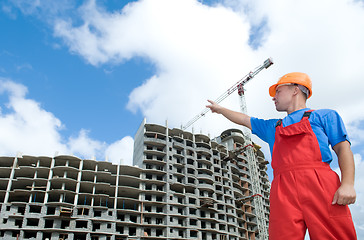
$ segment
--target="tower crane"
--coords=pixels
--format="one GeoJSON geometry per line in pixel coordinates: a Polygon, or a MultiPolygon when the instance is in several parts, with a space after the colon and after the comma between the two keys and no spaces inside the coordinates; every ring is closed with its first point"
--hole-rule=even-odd
{"type": "MultiPolygon", "coordinates": [[[[235,149],[237,155],[242,150],[246,151],[249,169],[251,173],[251,183],[253,195],[243,198],[235,200],[239,203],[243,204],[247,201],[252,201],[254,202],[257,218],[257,224],[259,235],[258,239],[263,240],[268,240],[268,228],[265,222],[264,206],[262,196],[262,188],[260,184],[259,173],[259,167],[257,162],[255,158],[254,147],[251,140],[251,132],[248,128],[244,128],[244,132],[246,137],[246,145],[245,149],[235,149]]],[[[245,92],[244,85],[260,72],[261,70],[266,69],[271,66],[273,62],[271,58],[267,58],[262,65],[258,66],[255,70],[250,72],[226,91],[220,97],[215,100],[216,103],[220,103],[222,101],[230,95],[237,90],[240,97],[240,106],[243,113],[247,114],[246,103],[244,93],[245,92]]],[[[211,109],[205,108],[201,113],[197,115],[181,128],[185,130],[207,113],[211,109]]]]}
{"type": "MultiPolygon", "coordinates": [[[[213,102],[219,103],[221,102],[230,95],[238,89],[238,93],[241,98],[241,109],[243,113],[246,113],[246,107],[244,95],[244,85],[260,72],[260,71],[269,67],[273,64],[273,62],[271,58],[267,58],[262,65],[258,66],[255,70],[250,72],[226,91],[219,97],[213,102]]],[[[209,108],[205,108],[202,112],[197,115],[183,126],[182,125],[182,130],[185,130],[202,117],[210,110],[209,108]]]]}

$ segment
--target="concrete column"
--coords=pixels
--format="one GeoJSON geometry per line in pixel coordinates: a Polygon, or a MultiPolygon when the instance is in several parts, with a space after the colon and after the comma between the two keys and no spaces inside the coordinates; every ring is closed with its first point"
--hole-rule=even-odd
{"type": "Polygon", "coordinates": [[[48,194],[49,196],[48,192],[50,191],[51,181],[50,181],[53,177],[53,170],[50,170],[54,168],[55,162],[54,158],[52,158],[51,163],[51,165],[49,171],[48,179],[47,183],[45,196],[44,203],[47,203],[48,201],[48,194]]]}
{"type": "Polygon", "coordinates": [[[13,165],[11,171],[10,177],[9,179],[7,188],[6,193],[4,199],[4,204],[8,203],[9,196],[12,184],[12,183],[14,176],[15,172],[15,168],[17,168],[18,162],[18,157],[15,157],[13,163],[13,165]]]}
{"type": "Polygon", "coordinates": [[[77,206],[79,196],[79,192],[81,180],[82,175],[83,163],[84,160],[81,160],[79,166],[79,170],[77,178],[76,191],[75,197],[74,200],[74,206],[77,206]]]}

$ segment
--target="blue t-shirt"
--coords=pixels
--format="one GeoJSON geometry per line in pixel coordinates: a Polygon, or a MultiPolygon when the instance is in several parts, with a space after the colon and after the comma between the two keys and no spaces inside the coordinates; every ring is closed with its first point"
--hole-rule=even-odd
{"type": "MultiPolygon", "coordinates": [[[[336,111],[328,109],[322,109],[320,110],[316,110],[311,113],[309,120],[313,131],[317,138],[319,145],[323,162],[331,163],[332,159],[332,155],[330,150],[329,145],[334,146],[338,143],[346,140],[350,142],[347,133],[346,129],[342,120],[340,116],[336,111]]],[[[252,133],[255,134],[264,141],[268,143],[270,148],[271,154],[273,153],[273,147],[275,140],[275,131],[276,124],[279,119],[275,119],[265,120],[252,117],[251,119],[252,133]]],[[[282,123],[283,127],[285,127],[300,121],[305,111],[310,110],[309,108],[305,108],[294,112],[288,115],[282,119],[282,123]]]]}

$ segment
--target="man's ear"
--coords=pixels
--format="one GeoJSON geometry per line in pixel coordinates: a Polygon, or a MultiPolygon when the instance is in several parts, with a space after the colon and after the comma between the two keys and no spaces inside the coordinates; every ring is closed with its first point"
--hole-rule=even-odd
{"type": "Polygon", "coordinates": [[[294,86],[294,92],[293,93],[295,96],[299,94],[301,91],[298,86],[294,86]]]}

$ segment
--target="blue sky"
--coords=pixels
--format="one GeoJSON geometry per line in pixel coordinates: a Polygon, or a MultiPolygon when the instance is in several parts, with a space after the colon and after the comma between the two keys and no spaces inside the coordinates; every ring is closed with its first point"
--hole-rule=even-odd
{"type": "MultiPolygon", "coordinates": [[[[364,97],[362,93],[364,77],[362,55],[364,51],[364,7],[362,1],[347,1],[311,0],[292,3],[288,0],[270,1],[221,0],[201,1],[191,0],[87,1],[47,1],[5,0],[0,3],[0,113],[0,154],[13,156],[20,152],[31,155],[73,154],[82,158],[108,159],[113,162],[131,164],[133,137],[144,117],[150,122],[164,125],[167,119],[169,128],[179,127],[187,122],[204,108],[207,99],[215,99],[242,77],[269,57],[274,59],[275,64],[246,85],[246,96],[249,114],[262,118],[277,118],[285,116],[276,112],[268,93],[268,87],[285,73],[295,71],[307,72],[313,80],[313,96],[309,101],[309,108],[332,108],[339,112],[348,128],[357,168],[356,184],[358,203],[352,207],[358,233],[364,238],[364,204],[364,97]]],[[[238,127],[215,114],[208,114],[194,125],[194,132],[201,132],[212,137],[216,136],[226,129],[238,127]]],[[[234,95],[223,101],[223,105],[239,111],[238,97],[234,95]]],[[[267,144],[255,138],[268,159],[270,155],[267,144]]],[[[338,166],[334,160],[332,167],[337,170],[338,166]]]]}
{"type": "MultiPolygon", "coordinates": [[[[97,67],[88,64],[81,58],[70,53],[66,47],[61,45],[60,40],[53,37],[50,27],[39,19],[32,16],[24,15],[15,10],[16,14],[16,20],[3,13],[0,16],[0,21],[6,36],[0,39],[1,43],[0,63],[2,76],[13,79],[17,82],[25,85],[28,89],[28,97],[41,103],[42,107],[61,119],[65,127],[62,132],[65,136],[73,134],[82,128],[90,129],[90,136],[108,142],[116,141],[120,136],[133,135],[143,117],[140,113],[132,114],[125,107],[130,91],[141,83],[155,71],[153,66],[142,58],[133,59],[118,65],[108,64],[97,67]]],[[[3,100],[7,96],[1,95],[3,100]]]]}

